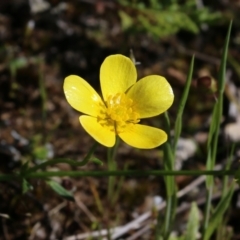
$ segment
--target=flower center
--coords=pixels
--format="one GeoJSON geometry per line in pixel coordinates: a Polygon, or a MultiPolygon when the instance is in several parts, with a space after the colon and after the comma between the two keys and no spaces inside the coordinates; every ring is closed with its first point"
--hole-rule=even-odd
{"type": "Polygon", "coordinates": [[[112,131],[116,131],[116,133],[120,133],[124,132],[128,128],[139,122],[139,114],[135,111],[132,99],[128,98],[125,93],[117,93],[117,94],[113,96],[111,95],[107,98],[106,105],[107,108],[106,111],[100,113],[98,117],[98,121],[102,126],[107,127],[112,131]]]}

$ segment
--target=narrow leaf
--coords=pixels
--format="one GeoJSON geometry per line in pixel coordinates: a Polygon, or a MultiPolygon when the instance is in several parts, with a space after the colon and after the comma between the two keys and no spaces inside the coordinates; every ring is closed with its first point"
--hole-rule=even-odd
{"type": "Polygon", "coordinates": [[[207,148],[210,149],[213,137],[216,129],[216,125],[218,120],[216,115],[217,105],[218,104],[215,104],[213,109],[213,113],[212,114],[210,127],[209,132],[207,144],[207,148]]]}
{"type": "MultiPolygon", "coordinates": [[[[212,159],[212,152],[210,147],[208,150],[207,158],[206,167],[207,170],[211,170],[213,169],[212,162],[213,162],[212,159]]],[[[212,185],[213,181],[213,176],[209,175],[210,176],[206,176],[206,185],[207,189],[210,189],[212,185]]]]}
{"type": "MultiPolygon", "coordinates": [[[[218,141],[221,121],[222,117],[223,105],[223,95],[225,87],[225,82],[227,55],[230,36],[231,29],[232,25],[232,22],[230,22],[227,35],[225,41],[225,43],[222,56],[221,61],[220,69],[218,79],[218,98],[216,103],[214,107],[212,119],[210,127],[209,137],[208,144],[208,151],[211,151],[210,155],[208,152],[208,159],[206,164],[207,166],[207,170],[211,170],[213,169],[215,165],[218,146],[218,141]]],[[[213,191],[213,182],[212,180],[213,178],[209,176],[206,181],[208,190],[207,194],[207,198],[205,207],[205,211],[204,215],[205,215],[203,226],[204,231],[204,239],[209,230],[209,219],[208,217],[210,213],[211,205],[211,199],[213,191]]]]}
{"type": "Polygon", "coordinates": [[[103,165],[103,162],[99,159],[95,157],[93,157],[89,160],[99,165],[103,165]]]}
{"type": "Polygon", "coordinates": [[[221,63],[220,67],[218,83],[219,85],[219,92],[223,94],[225,86],[226,67],[228,52],[228,48],[229,44],[230,36],[232,25],[232,20],[229,25],[227,35],[226,37],[224,46],[223,50],[223,54],[221,59],[221,63]]]}
{"type": "Polygon", "coordinates": [[[33,190],[33,186],[25,179],[23,179],[22,182],[22,193],[24,194],[29,191],[32,190],[33,190]]]}
{"type": "MultiPolygon", "coordinates": [[[[234,144],[236,143],[232,144],[230,152],[227,158],[227,160],[224,170],[229,170],[233,161],[235,150],[236,144],[234,144]]],[[[230,176],[226,175],[223,178],[223,187],[222,194],[221,198],[222,198],[226,195],[228,191],[228,187],[229,177],[230,176]]]]}
{"type": "Polygon", "coordinates": [[[73,201],[74,201],[74,198],[71,192],[68,191],[58,183],[54,181],[50,180],[46,181],[46,183],[58,194],[62,197],[68,200],[73,201]]]}
{"type": "MultiPolygon", "coordinates": [[[[164,169],[167,170],[174,170],[174,153],[172,149],[170,137],[169,135],[168,141],[163,145],[164,157],[164,169]]],[[[174,179],[172,176],[165,176],[164,178],[166,186],[167,194],[168,197],[172,196],[174,193],[175,188],[174,179]]],[[[170,134],[170,127],[169,118],[167,112],[165,112],[164,115],[165,124],[165,128],[168,134],[170,134]]]]}
{"type": "Polygon", "coordinates": [[[180,102],[178,109],[177,116],[175,124],[174,142],[173,147],[174,145],[174,149],[176,149],[177,142],[180,136],[182,129],[182,117],[185,106],[188,96],[191,83],[193,71],[194,65],[194,55],[191,60],[190,67],[188,73],[186,82],[185,86],[180,102]]]}
{"type": "Polygon", "coordinates": [[[205,233],[204,236],[204,240],[206,240],[210,239],[210,238],[218,226],[218,225],[222,219],[223,215],[228,208],[234,191],[234,188],[235,184],[233,183],[230,188],[228,192],[225,196],[225,197],[221,199],[212,216],[209,223],[205,233]]]}
{"type": "MultiPolygon", "coordinates": [[[[164,178],[166,187],[167,195],[167,204],[164,221],[162,230],[161,231],[164,238],[164,239],[168,239],[169,235],[171,231],[171,227],[172,223],[175,218],[176,202],[177,197],[176,196],[176,189],[175,178],[172,176],[165,176],[164,178]]],[[[165,124],[165,128],[169,137],[167,142],[163,145],[164,157],[164,169],[167,170],[174,170],[174,155],[175,155],[174,151],[172,147],[170,136],[170,123],[169,118],[167,112],[165,112],[164,116],[165,124]]]]}
{"type": "Polygon", "coordinates": [[[194,201],[191,206],[191,208],[188,222],[187,227],[187,228],[184,240],[192,240],[197,239],[197,235],[200,223],[200,219],[199,212],[197,205],[194,201]]]}

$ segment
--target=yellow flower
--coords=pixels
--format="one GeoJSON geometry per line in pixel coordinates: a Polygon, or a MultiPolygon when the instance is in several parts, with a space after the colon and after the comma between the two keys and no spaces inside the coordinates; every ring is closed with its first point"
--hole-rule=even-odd
{"type": "Polygon", "coordinates": [[[64,92],[67,100],[73,108],[85,114],[79,117],[80,122],[85,130],[97,141],[103,145],[110,147],[114,146],[117,135],[125,142],[133,147],[147,149],[156,147],[164,143],[167,139],[167,134],[162,130],[149,126],[138,124],[141,118],[146,118],[155,116],[165,111],[172,105],[174,97],[173,92],[171,87],[164,77],[153,75],[145,77],[137,82],[137,74],[135,66],[130,59],[122,55],[111,55],[105,59],[100,68],[100,80],[103,99],[98,94],[85,80],[78,76],[71,75],[65,78],[64,83],[64,92]]]}

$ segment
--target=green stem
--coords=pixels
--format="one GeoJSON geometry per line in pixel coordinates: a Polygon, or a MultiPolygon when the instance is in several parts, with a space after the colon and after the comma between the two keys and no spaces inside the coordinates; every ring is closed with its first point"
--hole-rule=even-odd
{"type": "Polygon", "coordinates": [[[138,170],[122,170],[118,171],[56,171],[30,172],[26,172],[21,174],[21,175],[17,173],[13,174],[0,174],[0,181],[9,181],[23,177],[27,179],[30,178],[39,178],[56,177],[54,176],[62,177],[66,176],[73,177],[99,177],[120,176],[140,177],[149,176],[183,176],[181,175],[190,176],[202,176],[200,175],[221,176],[230,175],[235,176],[236,174],[240,174],[240,170],[205,170],[201,171],[197,170],[183,170],[179,171],[163,170],[150,170],[146,171],[138,170]]]}
{"type": "MultiPolygon", "coordinates": [[[[234,151],[235,153],[235,148],[236,144],[233,144],[231,148],[229,156],[228,156],[225,168],[225,170],[229,170],[232,163],[233,157],[234,151]]],[[[228,180],[229,180],[228,176],[224,176],[223,181],[223,185],[222,198],[225,197],[228,191],[228,180]]]]}
{"type": "MultiPolygon", "coordinates": [[[[108,170],[111,171],[115,171],[117,169],[117,165],[115,159],[118,147],[120,142],[118,136],[116,139],[116,143],[114,147],[113,148],[109,148],[107,153],[108,163],[108,170]]],[[[112,201],[113,198],[112,198],[114,191],[114,187],[116,179],[115,176],[111,176],[109,179],[108,184],[108,197],[109,201],[112,201]]]]}
{"type": "MultiPolygon", "coordinates": [[[[173,201],[176,199],[176,189],[175,180],[173,176],[166,176],[165,178],[165,182],[167,197],[167,203],[164,221],[163,224],[163,229],[162,234],[164,238],[164,239],[168,239],[168,237],[171,231],[170,227],[174,218],[175,212],[175,206],[176,206],[173,201]]],[[[168,140],[164,145],[164,170],[167,171],[174,171],[175,150],[173,151],[172,152],[173,146],[169,138],[168,140]]],[[[167,112],[165,114],[165,129],[167,129],[168,136],[170,136],[170,123],[169,118],[167,112]]],[[[181,131],[180,129],[179,134],[179,136],[181,131]]]]}
{"type": "MultiPolygon", "coordinates": [[[[226,36],[220,67],[218,79],[218,100],[215,105],[214,107],[212,123],[210,127],[208,146],[208,152],[210,151],[211,156],[210,154],[208,157],[207,166],[207,170],[211,171],[214,167],[215,165],[218,145],[218,141],[222,116],[223,106],[223,97],[225,86],[226,66],[227,62],[228,48],[231,30],[232,24],[232,20],[229,25],[228,32],[226,36]]],[[[211,206],[211,200],[213,192],[213,185],[214,185],[212,177],[208,177],[206,182],[207,184],[207,197],[205,211],[205,216],[203,226],[203,239],[205,239],[209,223],[211,206]]]]}
{"type": "Polygon", "coordinates": [[[73,166],[82,166],[86,165],[89,161],[92,155],[96,149],[96,147],[99,145],[97,144],[99,143],[95,142],[89,151],[86,156],[83,160],[84,161],[78,162],[74,160],[68,159],[55,159],[46,161],[36,166],[31,168],[26,171],[27,174],[32,172],[36,172],[37,170],[42,169],[50,165],[62,163],[66,163],[73,166]]]}
{"type": "Polygon", "coordinates": [[[168,196],[167,199],[166,204],[167,202],[165,214],[164,229],[164,239],[168,239],[167,238],[170,228],[171,217],[172,201],[172,196],[168,196]]]}
{"type": "Polygon", "coordinates": [[[213,205],[211,205],[213,190],[213,185],[212,185],[210,186],[209,187],[207,192],[207,196],[205,206],[204,214],[203,229],[204,235],[207,230],[210,216],[211,206],[213,205]]]}

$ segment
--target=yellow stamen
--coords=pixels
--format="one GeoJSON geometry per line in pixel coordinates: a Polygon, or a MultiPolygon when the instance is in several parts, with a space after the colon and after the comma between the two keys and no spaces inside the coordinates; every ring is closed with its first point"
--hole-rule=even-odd
{"type": "Polygon", "coordinates": [[[107,127],[112,131],[116,131],[117,134],[126,131],[126,127],[128,130],[132,125],[137,123],[140,121],[139,118],[139,114],[135,111],[132,99],[128,98],[125,93],[118,93],[114,96],[110,95],[107,99],[106,104],[107,109],[105,111],[101,111],[98,117],[98,121],[102,126],[107,127]]]}

